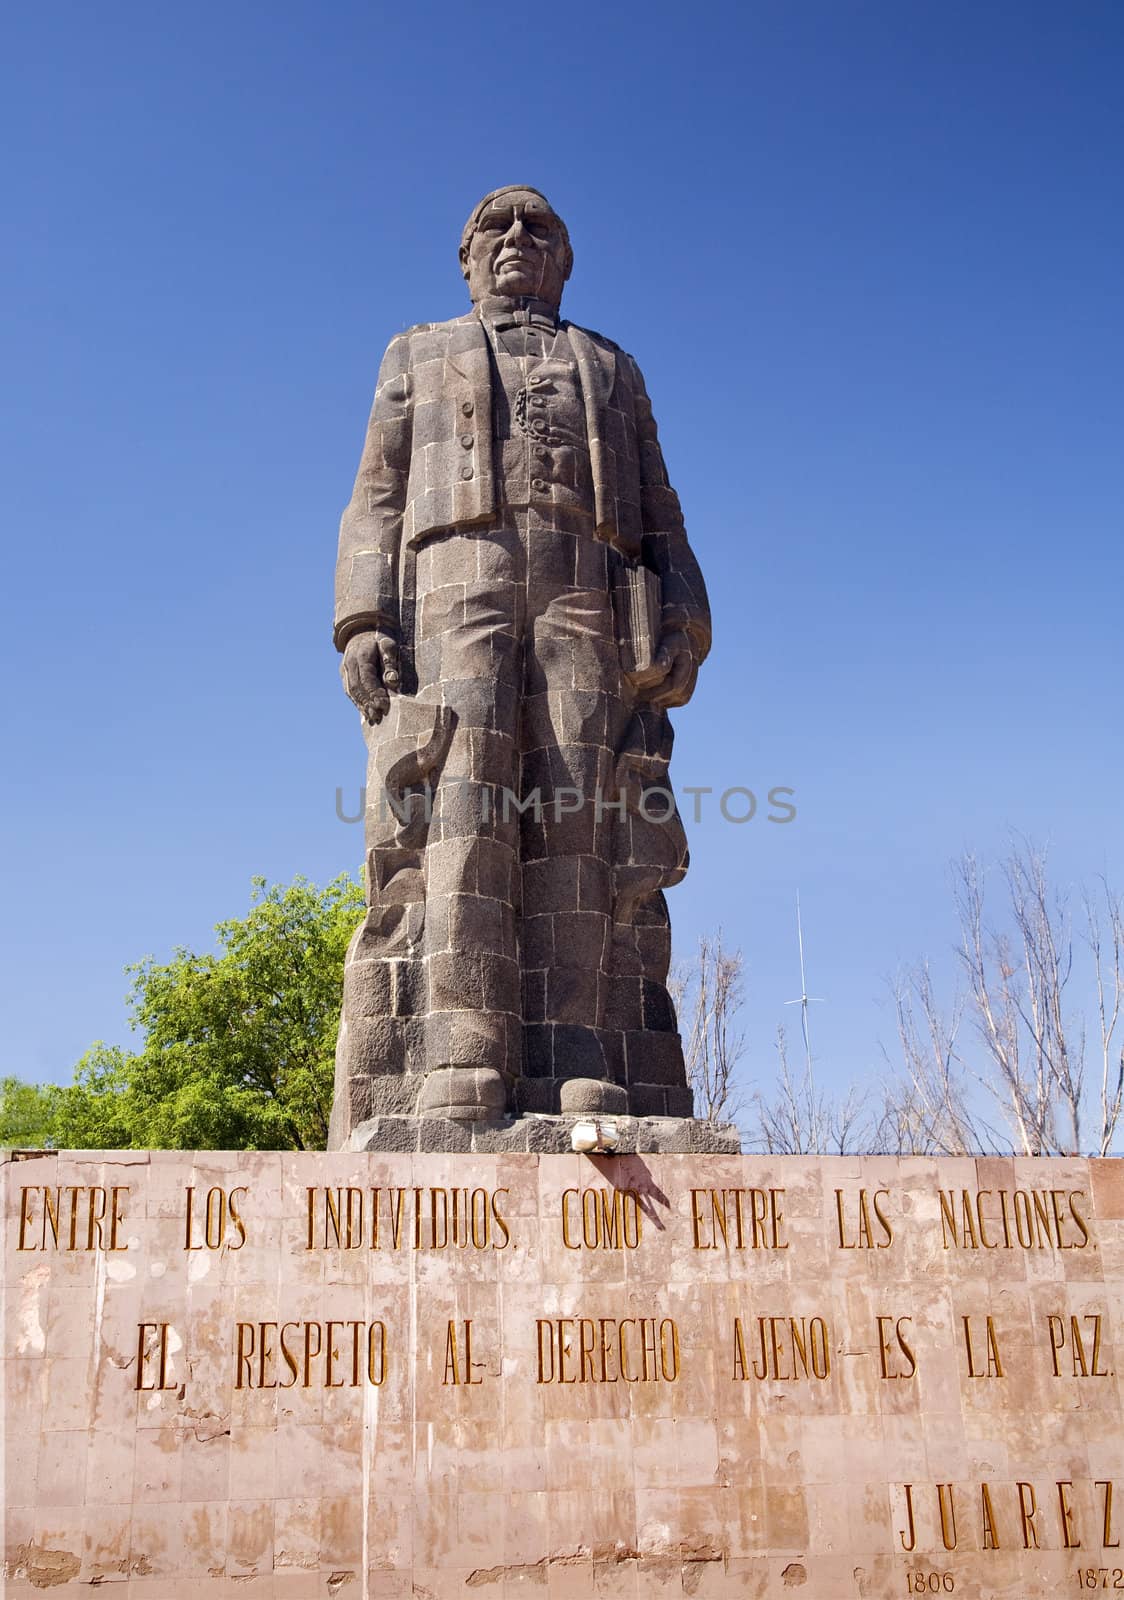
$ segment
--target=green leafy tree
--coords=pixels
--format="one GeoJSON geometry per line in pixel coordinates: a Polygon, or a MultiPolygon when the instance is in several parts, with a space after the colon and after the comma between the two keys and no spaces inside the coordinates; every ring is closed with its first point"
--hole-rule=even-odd
{"type": "Polygon", "coordinates": [[[165,965],[148,958],[134,966],[129,1000],[132,1024],[145,1035],[137,1052],[97,1042],[76,1065],[73,1085],[52,1092],[50,1126],[42,1140],[60,1148],[322,1149],[326,1145],[332,1096],[335,1036],[338,1028],[345,949],[362,913],[363,893],[354,880],[344,875],[322,889],[298,877],[290,884],[269,886],[255,878],[249,914],[217,924],[218,952],[199,955],[181,947],[165,965]]]}
{"type": "Polygon", "coordinates": [[[30,1084],[13,1076],[0,1079],[0,1147],[33,1148],[49,1148],[55,1145],[54,1135],[59,1100],[64,1091],[56,1086],[30,1084]]]}

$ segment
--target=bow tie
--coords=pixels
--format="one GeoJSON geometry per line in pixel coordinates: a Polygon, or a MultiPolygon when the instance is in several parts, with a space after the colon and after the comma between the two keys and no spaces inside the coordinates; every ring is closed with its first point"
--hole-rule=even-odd
{"type": "Polygon", "coordinates": [[[522,306],[486,303],[480,308],[484,319],[495,332],[505,332],[517,327],[530,327],[554,334],[558,326],[557,317],[547,309],[534,306],[522,306]]]}

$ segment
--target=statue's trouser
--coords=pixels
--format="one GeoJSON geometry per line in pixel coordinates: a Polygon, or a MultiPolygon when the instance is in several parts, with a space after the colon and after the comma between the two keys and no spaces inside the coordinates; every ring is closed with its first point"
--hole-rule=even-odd
{"type": "Polygon", "coordinates": [[[587,530],[568,532],[530,510],[506,513],[503,531],[458,531],[431,539],[417,551],[415,643],[418,701],[443,705],[456,714],[452,737],[436,786],[425,856],[426,1057],[429,1068],[494,1068],[508,1083],[520,1072],[523,1024],[565,1024],[569,1062],[556,1075],[605,1075],[595,1032],[603,1024],[612,952],[613,771],[634,702],[622,678],[612,599],[612,552],[587,530]]]}

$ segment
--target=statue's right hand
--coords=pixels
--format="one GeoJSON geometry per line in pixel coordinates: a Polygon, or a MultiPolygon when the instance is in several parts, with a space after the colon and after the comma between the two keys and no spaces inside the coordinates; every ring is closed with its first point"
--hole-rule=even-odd
{"type": "Polygon", "coordinates": [[[346,644],[340,670],[346,693],[370,723],[378,724],[389,709],[389,694],[398,690],[400,679],[398,644],[391,632],[380,629],[371,629],[354,634],[346,644]]]}

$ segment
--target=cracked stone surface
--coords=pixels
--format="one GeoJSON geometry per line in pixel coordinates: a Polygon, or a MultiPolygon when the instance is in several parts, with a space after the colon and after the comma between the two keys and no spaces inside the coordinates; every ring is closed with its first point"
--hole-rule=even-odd
{"type": "Polygon", "coordinates": [[[953,1574],[957,1595],[1049,1600],[1116,1566],[1124,1507],[1121,1353],[1124,1276],[1124,1161],[771,1157],[644,1148],[692,1122],[631,1120],[619,1155],[503,1147],[516,1130],[539,1129],[543,1145],[568,1139],[572,1118],[531,1115],[492,1130],[493,1149],[454,1121],[465,1150],[394,1148],[325,1153],[36,1152],[0,1159],[4,1214],[4,1600],[105,1591],[117,1600],[306,1600],[627,1596],[900,1600],[920,1573],[953,1574]]]}

